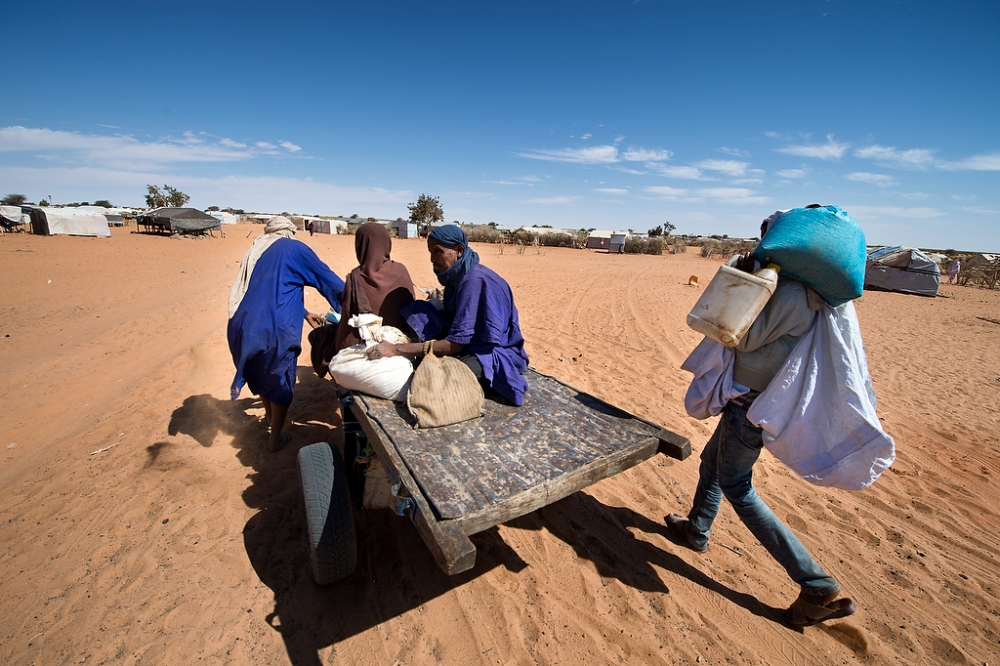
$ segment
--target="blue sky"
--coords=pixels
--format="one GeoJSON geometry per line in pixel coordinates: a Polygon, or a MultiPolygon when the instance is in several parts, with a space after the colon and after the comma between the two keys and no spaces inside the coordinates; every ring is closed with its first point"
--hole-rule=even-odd
{"type": "Polygon", "coordinates": [[[191,205],[312,214],[407,217],[406,205],[423,192],[439,198],[448,221],[645,231],[669,219],[681,233],[755,235],[761,219],[775,210],[816,202],[840,205],[859,221],[871,243],[1000,252],[1000,2],[896,0],[489,2],[370,1],[364,2],[202,2],[129,0],[125,2],[25,2],[5,9],[7,32],[0,111],[0,193],[23,193],[32,201],[51,195],[53,203],[109,199],[116,205],[142,206],[146,184],[169,184],[191,194],[191,205]]]}

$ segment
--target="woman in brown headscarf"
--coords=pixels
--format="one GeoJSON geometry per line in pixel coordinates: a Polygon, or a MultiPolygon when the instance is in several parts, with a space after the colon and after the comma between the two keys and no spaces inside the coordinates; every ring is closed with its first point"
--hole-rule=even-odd
{"type": "Polygon", "coordinates": [[[312,358],[314,368],[320,376],[325,376],[329,360],[343,348],[362,343],[357,329],[349,325],[348,320],[355,315],[368,312],[381,316],[385,325],[407,330],[406,320],[398,313],[400,309],[414,300],[413,282],[405,266],[390,259],[391,239],[388,230],[380,223],[365,223],[358,228],[355,238],[355,249],[359,265],[347,276],[342,297],[343,310],[334,334],[330,325],[315,330],[308,336],[313,347],[312,358]]]}

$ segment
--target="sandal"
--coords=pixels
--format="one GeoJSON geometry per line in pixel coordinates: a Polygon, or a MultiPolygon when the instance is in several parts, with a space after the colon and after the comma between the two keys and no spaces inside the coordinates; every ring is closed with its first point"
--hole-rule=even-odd
{"type": "Polygon", "coordinates": [[[856,611],[856,604],[849,598],[836,598],[836,594],[819,597],[811,597],[807,595],[801,594],[786,612],[789,624],[794,627],[807,627],[831,620],[837,619],[851,615],[856,611]]]}

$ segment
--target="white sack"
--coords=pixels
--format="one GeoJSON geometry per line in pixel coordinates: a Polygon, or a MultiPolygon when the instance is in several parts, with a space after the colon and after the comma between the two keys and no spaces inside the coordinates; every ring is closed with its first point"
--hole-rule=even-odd
{"type": "Polygon", "coordinates": [[[695,374],[686,393],[684,402],[687,413],[696,419],[703,420],[719,414],[730,400],[748,392],[747,388],[733,383],[732,378],[736,351],[711,338],[704,337],[684,362],[681,369],[695,374]]]}
{"type": "Polygon", "coordinates": [[[409,338],[397,328],[381,325],[382,318],[371,314],[353,316],[347,323],[359,329],[359,334],[364,342],[343,349],[332,358],[329,364],[329,370],[335,382],[345,389],[357,391],[385,399],[404,401],[414,370],[413,361],[404,355],[369,359],[366,350],[382,341],[398,344],[410,342],[409,338]]]}
{"type": "Polygon", "coordinates": [[[748,410],[747,419],[762,428],[764,442],[770,452],[795,472],[813,484],[859,491],[875,481],[895,460],[894,440],[883,431],[875,410],[876,404],[856,314],[852,302],[836,308],[826,306],[819,312],[813,325],[799,342],[779,372],[748,410]]]}

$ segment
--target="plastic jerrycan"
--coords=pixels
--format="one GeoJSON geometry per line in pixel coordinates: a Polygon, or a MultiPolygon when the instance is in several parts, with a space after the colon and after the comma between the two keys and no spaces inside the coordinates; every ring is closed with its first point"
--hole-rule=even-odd
{"type": "Polygon", "coordinates": [[[687,317],[687,323],[692,329],[729,347],[736,347],[766,304],[776,287],[779,267],[772,263],[752,274],[745,272],[727,264],[722,265],[687,317]]]}

